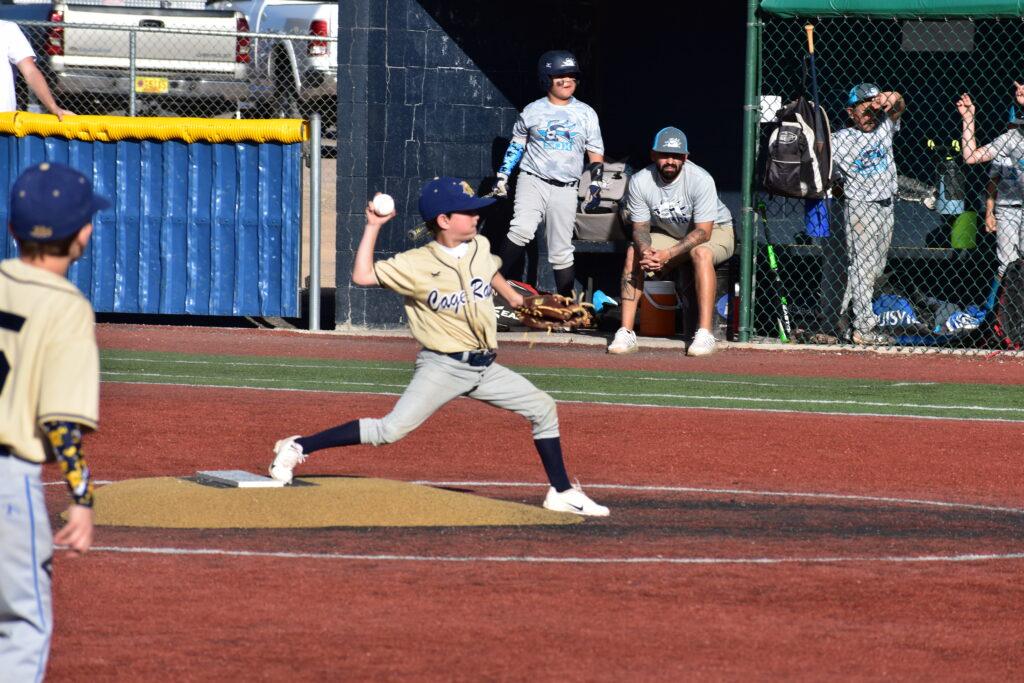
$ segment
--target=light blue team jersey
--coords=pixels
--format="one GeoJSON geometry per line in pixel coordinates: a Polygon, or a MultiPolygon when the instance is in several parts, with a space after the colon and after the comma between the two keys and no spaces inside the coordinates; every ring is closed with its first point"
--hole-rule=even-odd
{"type": "Polygon", "coordinates": [[[603,156],[604,147],[597,115],[591,107],[573,97],[563,106],[551,104],[546,97],[537,100],[526,106],[513,127],[512,141],[526,146],[521,165],[522,169],[539,177],[568,183],[578,180],[582,174],[585,150],[603,156]]]}
{"type": "Polygon", "coordinates": [[[629,181],[627,204],[631,221],[635,223],[646,222],[677,239],[682,239],[692,228],[693,223],[713,221],[716,226],[732,223],[732,216],[729,210],[719,198],[714,180],[708,172],[688,159],[683,165],[679,175],[670,183],[665,183],[654,164],[634,174],[629,181]]]}
{"type": "Polygon", "coordinates": [[[844,197],[861,201],[874,201],[890,199],[897,194],[897,173],[893,153],[893,137],[900,128],[900,122],[886,117],[870,133],[851,127],[834,132],[831,139],[834,166],[842,175],[844,197]]]}
{"type": "Polygon", "coordinates": [[[1020,206],[1022,202],[1022,192],[1021,183],[1024,178],[1021,173],[1022,161],[1013,159],[1007,155],[1001,154],[992,159],[989,169],[989,177],[997,181],[995,204],[1003,206],[1010,205],[1020,206]]]}

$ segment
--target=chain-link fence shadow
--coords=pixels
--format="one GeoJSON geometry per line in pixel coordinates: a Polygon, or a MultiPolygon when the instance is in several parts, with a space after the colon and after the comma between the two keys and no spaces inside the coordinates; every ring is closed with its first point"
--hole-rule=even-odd
{"type": "MultiPolygon", "coordinates": [[[[813,20],[819,103],[830,119],[835,184],[824,224],[810,220],[804,201],[761,194],[762,218],[756,221],[759,242],[753,322],[755,337],[777,339],[784,301],[792,335],[797,342],[896,346],[919,349],[1006,348],[996,326],[998,276],[1009,262],[1022,257],[1020,157],[1014,144],[1024,136],[1015,131],[1001,139],[1000,149],[983,147],[1011,129],[1018,114],[1024,117],[1024,91],[1017,47],[1024,38],[1024,23],[1019,18],[934,21],[868,18],[825,18],[813,20]],[[964,162],[963,118],[956,103],[967,92],[974,106],[978,164],[964,162]],[[764,251],[768,240],[774,245],[781,285],[776,283],[764,251]]],[[[763,115],[804,93],[810,97],[805,20],[765,16],[761,44],[760,91],[763,115]]],[[[758,150],[766,152],[771,126],[762,126],[758,150]]]]}

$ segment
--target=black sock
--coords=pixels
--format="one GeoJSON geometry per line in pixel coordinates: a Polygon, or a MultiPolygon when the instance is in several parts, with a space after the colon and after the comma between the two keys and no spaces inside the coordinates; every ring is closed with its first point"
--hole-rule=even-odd
{"type": "Polygon", "coordinates": [[[535,439],[535,445],[550,483],[558,492],[567,491],[571,486],[565,468],[559,437],[543,439],[535,439]]]}
{"type": "Polygon", "coordinates": [[[296,439],[296,443],[302,448],[305,455],[316,451],[332,447],[347,446],[361,443],[360,438],[359,420],[354,420],[347,423],[325,430],[313,435],[296,439]]]}
{"type": "Polygon", "coordinates": [[[503,241],[498,254],[502,261],[501,273],[506,279],[519,280],[523,279],[523,261],[526,249],[524,246],[520,246],[514,243],[506,236],[503,241]]]}
{"type": "Polygon", "coordinates": [[[567,268],[553,271],[557,293],[562,295],[571,297],[574,296],[575,276],[575,270],[573,265],[567,268]]]}

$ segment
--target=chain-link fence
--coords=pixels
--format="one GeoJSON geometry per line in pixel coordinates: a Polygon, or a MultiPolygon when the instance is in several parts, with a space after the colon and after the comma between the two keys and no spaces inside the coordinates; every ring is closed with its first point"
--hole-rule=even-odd
{"type": "MultiPolygon", "coordinates": [[[[791,335],[797,342],[869,344],[926,348],[1002,348],[997,322],[997,279],[1008,263],[1023,256],[1024,224],[1018,180],[1024,136],[1015,131],[1001,138],[1024,112],[1024,90],[1019,47],[1024,41],[1024,23],[1019,19],[929,20],[866,18],[795,19],[763,16],[760,82],[762,122],[770,120],[780,106],[811,90],[806,23],[813,23],[819,104],[830,119],[835,186],[825,205],[827,226],[816,220],[804,201],[759,194],[764,209],[756,223],[758,235],[754,335],[778,339],[787,312],[791,335]],[[978,151],[967,164],[962,146],[969,143],[957,101],[967,92],[973,102],[978,151]],[[776,280],[765,248],[773,244],[781,283],[776,280]],[[984,146],[998,138],[1000,146],[984,146]]],[[[771,125],[760,126],[758,175],[762,174],[771,125]]]]}
{"type": "MultiPolygon", "coordinates": [[[[334,287],[335,163],[337,64],[337,38],[330,29],[332,22],[317,17],[303,22],[292,17],[284,22],[290,32],[252,32],[242,14],[227,10],[181,10],[145,15],[145,10],[136,10],[128,26],[118,12],[130,11],[122,7],[82,6],[69,6],[66,14],[45,7],[51,21],[16,21],[36,54],[36,62],[59,106],[80,115],[90,115],[222,118],[307,118],[319,112],[323,123],[323,142],[320,175],[322,185],[321,222],[323,229],[321,286],[334,287]],[[74,11],[93,14],[87,18],[72,16],[74,11]]],[[[18,109],[45,112],[24,79],[17,79],[18,109]]],[[[308,238],[303,238],[302,283],[309,286],[308,238]]],[[[308,236],[310,217],[304,210],[303,231],[308,236]]],[[[309,168],[304,181],[308,206],[309,168]]]]}

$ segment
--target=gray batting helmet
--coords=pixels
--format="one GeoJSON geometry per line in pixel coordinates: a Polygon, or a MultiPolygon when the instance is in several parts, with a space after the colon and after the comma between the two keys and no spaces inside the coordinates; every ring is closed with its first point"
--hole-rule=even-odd
{"type": "Polygon", "coordinates": [[[571,52],[564,50],[553,50],[545,53],[540,57],[538,64],[538,75],[541,88],[546,92],[550,87],[552,77],[573,74],[578,76],[580,72],[577,60],[571,52]]]}

